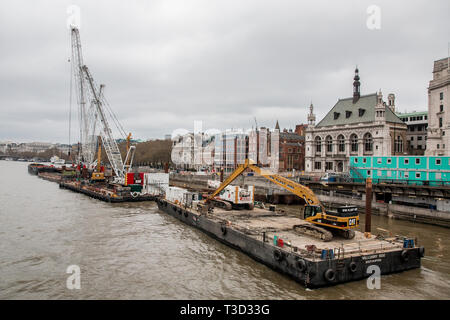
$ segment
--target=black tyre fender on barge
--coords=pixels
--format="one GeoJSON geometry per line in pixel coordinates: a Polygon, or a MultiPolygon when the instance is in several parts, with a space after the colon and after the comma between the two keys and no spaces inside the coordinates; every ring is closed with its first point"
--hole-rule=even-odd
{"type": "Polygon", "coordinates": [[[419,255],[420,257],[424,257],[425,255],[425,249],[422,245],[419,249],[419,255]]]}
{"type": "Polygon", "coordinates": [[[276,249],[275,251],[274,249],[273,255],[274,259],[279,262],[280,262],[284,259],[284,255],[281,251],[276,249]]]}
{"type": "Polygon", "coordinates": [[[409,251],[405,249],[405,251],[404,249],[401,253],[401,260],[406,263],[407,261],[408,263],[409,257],[409,251]]]}
{"type": "Polygon", "coordinates": [[[336,276],[336,272],[335,270],[330,268],[331,269],[327,269],[324,273],[324,278],[329,282],[333,282],[335,280],[336,276]]]}
{"type": "Polygon", "coordinates": [[[224,235],[224,237],[227,233],[227,229],[225,225],[222,225],[221,228],[222,235],[224,235]]]}
{"type": "Polygon", "coordinates": [[[350,262],[349,266],[348,266],[351,273],[355,273],[357,270],[358,265],[357,264],[355,261],[351,261],[353,262],[350,262]]]}
{"type": "Polygon", "coordinates": [[[301,272],[305,272],[307,268],[307,266],[305,260],[301,259],[298,259],[296,262],[296,266],[299,270],[301,272]]]}

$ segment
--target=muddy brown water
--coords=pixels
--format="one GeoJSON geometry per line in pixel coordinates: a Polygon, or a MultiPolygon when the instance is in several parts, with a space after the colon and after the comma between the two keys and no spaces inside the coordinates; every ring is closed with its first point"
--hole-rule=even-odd
{"type": "MultiPolygon", "coordinates": [[[[309,291],[288,277],[278,273],[200,232],[159,211],[154,202],[109,204],[66,190],[59,189],[58,185],[27,174],[27,163],[0,160],[0,299],[450,299],[450,229],[374,216],[372,220],[372,229],[381,228],[390,230],[392,234],[415,235],[426,249],[421,268],[397,274],[381,276],[381,289],[369,290],[365,280],[309,291]],[[69,290],[66,285],[67,275],[66,270],[69,265],[79,265],[81,272],[81,289],[69,290]]],[[[361,224],[365,225],[363,214],[361,224]]]]}

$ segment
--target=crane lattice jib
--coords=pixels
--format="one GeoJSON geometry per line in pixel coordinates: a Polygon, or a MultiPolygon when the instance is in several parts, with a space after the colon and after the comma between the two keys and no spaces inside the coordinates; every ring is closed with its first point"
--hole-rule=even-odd
{"type": "Polygon", "coordinates": [[[115,140],[113,137],[112,132],[108,123],[103,106],[95,86],[94,81],[86,65],[82,69],[89,85],[90,92],[93,97],[93,101],[96,107],[96,110],[102,125],[101,132],[102,141],[109,161],[111,165],[114,172],[119,179],[124,179],[125,175],[124,165],[122,159],[121,153],[115,140]]]}
{"type": "Polygon", "coordinates": [[[95,161],[96,148],[95,125],[97,120],[96,118],[95,109],[91,104],[88,109],[87,104],[89,100],[87,96],[89,92],[87,87],[86,80],[83,74],[82,66],[84,65],[79,30],[76,28],[72,28],[71,33],[72,55],[71,60],[76,86],[77,104],[78,102],[79,110],[80,136],[81,148],[79,156],[81,161],[89,166],[95,161]]]}

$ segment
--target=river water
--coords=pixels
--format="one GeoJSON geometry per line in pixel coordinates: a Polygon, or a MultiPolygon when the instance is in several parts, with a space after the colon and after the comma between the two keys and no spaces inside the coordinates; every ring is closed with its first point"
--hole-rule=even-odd
{"type": "MultiPolygon", "coordinates": [[[[368,290],[365,280],[316,290],[309,290],[287,277],[280,274],[194,229],[159,211],[154,202],[111,204],[92,199],[84,195],[60,189],[56,183],[49,182],[28,174],[27,163],[0,160],[0,299],[450,299],[450,229],[389,219],[384,217],[372,217],[372,230],[378,227],[391,230],[393,234],[414,235],[426,249],[421,268],[397,274],[381,276],[381,289],[368,290]],[[67,289],[66,281],[70,274],[66,273],[67,267],[75,264],[80,267],[81,289],[67,289]]],[[[364,215],[360,224],[364,226],[364,215]]]]}

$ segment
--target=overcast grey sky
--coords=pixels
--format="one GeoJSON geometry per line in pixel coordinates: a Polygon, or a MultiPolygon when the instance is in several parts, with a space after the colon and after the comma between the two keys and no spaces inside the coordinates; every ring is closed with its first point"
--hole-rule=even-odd
{"type": "Polygon", "coordinates": [[[305,122],[309,104],[313,101],[319,121],[338,100],[352,95],[353,72],[357,63],[360,71],[362,95],[382,89],[386,99],[388,93],[395,92],[397,108],[401,111],[427,110],[427,87],[432,75],[433,61],[447,56],[450,26],[450,0],[418,1],[316,1],[252,0],[75,1],[35,1],[1,0],[0,8],[0,140],[68,142],[70,55],[70,33],[66,26],[68,6],[74,4],[81,8],[81,37],[84,59],[97,82],[106,84],[105,95],[125,129],[141,139],[160,138],[178,128],[193,129],[194,120],[202,120],[205,128],[251,128],[256,116],[259,126],[274,127],[277,118],[282,128],[305,122]],[[367,29],[367,9],[373,3],[381,8],[381,30],[367,29]]]}

